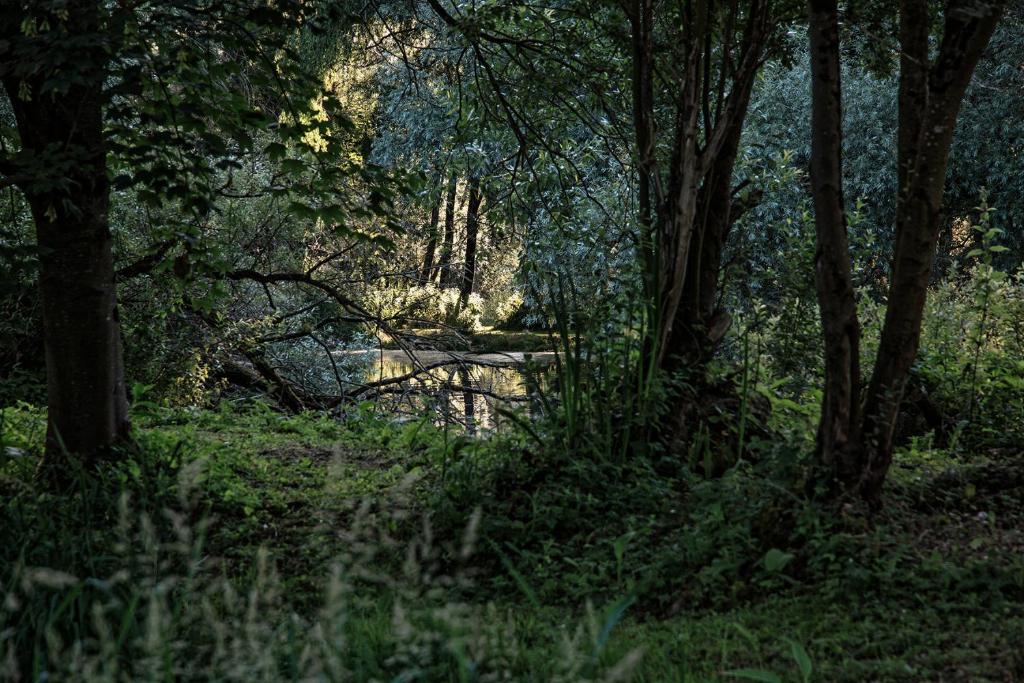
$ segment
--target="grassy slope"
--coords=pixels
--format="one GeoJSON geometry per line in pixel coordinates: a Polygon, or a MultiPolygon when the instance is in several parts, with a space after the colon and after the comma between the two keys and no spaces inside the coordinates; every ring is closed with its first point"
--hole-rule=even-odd
{"type": "MultiPolygon", "coordinates": [[[[776,673],[783,680],[801,680],[798,648],[805,648],[813,665],[812,680],[1003,681],[1024,678],[1024,610],[994,586],[1015,574],[1023,586],[1021,483],[1002,489],[1001,478],[982,474],[984,467],[958,468],[923,453],[907,453],[894,474],[893,501],[870,542],[905,550],[887,565],[883,551],[872,575],[859,580],[881,586],[862,595],[845,595],[833,585],[786,584],[717,608],[682,606],[670,617],[637,618],[644,610],[627,610],[620,621],[598,608],[590,618],[576,596],[567,596],[564,605],[533,606],[510,592],[493,596],[495,614],[514,623],[517,642],[512,666],[522,680],[548,680],[566,639],[579,634],[583,650],[599,648],[599,659],[610,664],[641,650],[635,679],[647,681],[733,680],[722,673],[747,668],[776,673]],[[611,627],[606,643],[601,632],[611,627]]],[[[275,556],[290,610],[311,612],[320,604],[329,559],[347,550],[347,540],[340,533],[360,499],[380,498],[411,487],[410,501],[435,482],[442,443],[434,436],[424,442],[416,426],[397,428],[366,418],[356,429],[306,417],[286,418],[266,411],[241,415],[195,412],[142,419],[141,442],[150,449],[178,450],[188,459],[204,459],[207,506],[214,516],[208,551],[225,558],[231,571],[244,576],[262,545],[275,556]]],[[[390,656],[387,634],[391,628],[390,591],[379,592],[376,609],[364,610],[354,628],[366,631],[368,648],[361,656],[366,677],[379,674],[374,664],[390,656]]],[[[484,591],[470,591],[474,603],[483,599],[484,591]]]]}

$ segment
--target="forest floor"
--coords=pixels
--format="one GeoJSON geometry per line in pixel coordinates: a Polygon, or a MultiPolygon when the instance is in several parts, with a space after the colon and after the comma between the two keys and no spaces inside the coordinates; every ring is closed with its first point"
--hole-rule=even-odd
{"type": "MultiPolygon", "coordinates": [[[[450,560],[456,553],[415,551],[461,579],[445,583],[443,600],[485,610],[515,633],[510,665],[518,680],[550,680],[567,647],[575,647],[611,672],[632,670],[634,681],[760,680],[765,681],[1024,681],[1024,459],[1019,454],[957,463],[930,451],[904,450],[897,463],[884,512],[873,520],[852,514],[840,535],[803,516],[792,523],[812,528],[803,547],[753,551],[758,569],[733,557],[747,547],[738,496],[724,492],[711,517],[680,517],[680,529],[622,532],[613,522],[590,533],[582,545],[569,538],[560,556],[556,541],[545,541],[547,561],[498,552],[501,561],[450,560]],[[687,533],[716,548],[702,555],[692,549],[687,533]],[[644,573],[659,571],[670,578],[651,584],[644,573]]],[[[322,606],[333,557],[357,555],[357,529],[376,524],[375,539],[387,539],[387,550],[374,549],[374,572],[408,578],[408,549],[426,538],[441,548],[458,523],[440,522],[436,531],[426,532],[422,520],[436,507],[443,478],[451,475],[453,452],[466,459],[489,446],[413,424],[399,426],[369,417],[345,425],[315,416],[288,417],[269,411],[158,411],[137,419],[142,447],[203,465],[201,508],[212,520],[204,552],[222,558],[229,576],[246,577],[264,548],[275,561],[288,611],[314,615],[322,606]]],[[[362,663],[365,679],[384,677],[390,632],[395,626],[397,596],[417,595],[429,602],[429,592],[405,591],[398,580],[368,582],[363,590],[374,596],[354,619],[373,637],[362,663]]],[[[28,419],[5,420],[5,443],[30,443],[28,419]]],[[[11,496],[19,487],[15,470],[0,468],[0,490],[11,496]]],[[[699,497],[692,490],[660,505],[693,505],[699,497]]],[[[456,509],[446,513],[473,526],[473,509],[456,509]]]]}

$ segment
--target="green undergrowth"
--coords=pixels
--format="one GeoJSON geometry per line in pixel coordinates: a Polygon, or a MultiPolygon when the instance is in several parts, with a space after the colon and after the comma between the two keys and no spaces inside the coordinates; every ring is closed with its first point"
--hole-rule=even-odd
{"type": "Polygon", "coordinates": [[[171,410],[136,404],[137,448],[61,493],[44,490],[34,477],[44,424],[42,412],[26,405],[3,410],[2,521],[0,680],[157,680],[521,680],[1004,681],[1024,677],[1024,461],[1018,453],[957,455],[916,444],[899,452],[882,514],[870,517],[860,509],[821,510],[803,496],[801,449],[763,443],[721,477],[706,480],[681,464],[643,459],[581,461],[538,446],[543,434],[508,433],[481,441],[419,421],[394,424],[363,409],[344,422],[314,415],[286,416],[256,404],[233,408],[226,402],[219,411],[171,410]]]}

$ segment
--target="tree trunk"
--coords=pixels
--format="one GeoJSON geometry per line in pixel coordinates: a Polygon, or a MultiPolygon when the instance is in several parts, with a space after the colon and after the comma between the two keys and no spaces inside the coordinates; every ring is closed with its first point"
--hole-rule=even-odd
{"type": "MultiPolygon", "coordinates": [[[[663,377],[672,377],[685,368],[689,374],[688,386],[698,387],[706,375],[707,364],[731,323],[727,312],[718,309],[717,298],[723,248],[734,219],[732,179],[742,131],[754,83],[768,42],[772,13],[769,3],[753,0],[748,4],[743,26],[735,22],[737,14],[696,11],[699,19],[687,24],[680,39],[683,64],[674,65],[678,85],[671,157],[664,171],[658,169],[655,138],[653,39],[654,6],[650,0],[636,0],[629,11],[633,35],[634,85],[634,125],[639,153],[640,227],[646,237],[640,245],[651,252],[645,259],[645,290],[650,292],[652,332],[644,353],[652,349],[651,363],[663,377]]],[[[658,410],[660,438],[670,444],[685,443],[692,431],[696,389],[677,392],[666,410],[658,410]]]]}
{"type": "MultiPolygon", "coordinates": [[[[74,65],[61,64],[56,71],[25,81],[7,71],[3,81],[14,111],[24,155],[45,169],[34,168],[31,179],[21,184],[33,216],[39,250],[40,280],[48,394],[47,462],[59,476],[64,453],[76,454],[87,466],[108,453],[110,448],[128,437],[129,426],[121,340],[116,301],[111,235],[108,223],[109,194],[103,126],[103,81],[106,56],[100,48],[87,49],[74,65]],[[62,75],[70,85],[60,92],[45,89],[47,79],[62,75]],[[27,84],[30,97],[23,100],[19,95],[27,84]]],[[[67,29],[75,35],[95,37],[101,29],[97,3],[73,2],[68,5],[67,29]]]]}
{"type": "Polygon", "coordinates": [[[475,436],[477,432],[477,420],[475,412],[475,397],[472,390],[472,377],[469,371],[464,367],[460,366],[458,372],[460,384],[463,386],[463,415],[467,435],[471,436],[475,436]]]}
{"type": "Polygon", "coordinates": [[[737,113],[723,140],[722,147],[712,163],[698,194],[693,239],[694,243],[690,249],[682,300],[677,315],[681,320],[669,343],[669,359],[667,367],[672,372],[684,366],[693,368],[702,373],[731,324],[730,315],[717,305],[723,252],[732,226],[740,217],[745,209],[743,203],[734,201],[733,175],[743,129],[743,123],[749,106],[753,81],[752,77],[736,86],[737,113]]]}
{"type": "Polygon", "coordinates": [[[462,273],[460,292],[460,307],[465,308],[473,291],[476,271],[476,258],[479,224],[479,210],[481,202],[480,179],[475,177],[469,180],[469,192],[467,204],[466,239],[465,258],[462,273]]]}
{"type": "Polygon", "coordinates": [[[816,280],[825,340],[825,390],[818,436],[819,451],[845,491],[854,491],[876,506],[892,459],[893,439],[902,394],[918,349],[926,296],[941,226],[940,214],[949,152],[959,109],[970,78],[1001,16],[1004,2],[953,1],[946,9],[942,41],[934,64],[929,57],[930,12],[928,0],[900,0],[900,66],[896,240],[886,313],[873,372],[858,419],[859,385],[858,351],[859,337],[846,233],[841,181],[841,101],[836,0],[809,0],[812,68],[812,181],[818,242],[816,280]]]}
{"type": "Polygon", "coordinates": [[[457,178],[453,175],[449,180],[445,205],[445,217],[442,250],[439,258],[437,271],[440,287],[448,287],[452,281],[451,270],[451,260],[454,248],[455,214],[457,191],[457,178]]]}
{"type": "Polygon", "coordinates": [[[428,238],[423,265],[420,275],[421,282],[426,283],[430,281],[434,268],[434,258],[438,239],[439,217],[440,211],[441,197],[439,194],[433,203],[428,226],[428,238]]]}
{"type": "Polygon", "coordinates": [[[966,88],[1000,18],[1005,4],[1002,0],[986,2],[953,2],[946,10],[943,38],[934,64],[929,61],[927,0],[900,0],[901,79],[899,96],[898,195],[895,252],[886,313],[874,370],[867,391],[863,414],[861,491],[866,499],[877,504],[892,457],[893,439],[900,402],[912,363],[917,355],[926,296],[940,228],[940,212],[950,147],[959,110],[966,88]]]}
{"type": "Polygon", "coordinates": [[[824,339],[825,384],[817,438],[818,455],[829,473],[835,475],[846,486],[858,475],[853,448],[857,435],[860,386],[859,347],[860,336],[852,274],[842,182],[842,121],[838,11],[838,0],[809,0],[809,28],[812,83],[811,170],[811,187],[814,204],[817,244],[815,262],[815,279],[824,339]]]}
{"type": "Polygon", "coordinates": [[[718,15],[707,8],[695,10],[676,38],[683,58],[672,67],[677,92],[672,101],[675,114],[671,155],[663,169],[659,167],[656,120],[654,38],[657,11],[652,0],[636,0],[627,8],[632,37],[634,130],[636,138],[641,249],[644,253],[645,293],[650,303],[652,333],[649,345],[654,365],[667,374],[694,361],[706,360],[729,323],[726,314],[716,315],[715,305],[722,247],[729,228],[732,172],[754,81],[762,62],[772,18],[770,2],[751,0],[742,26],[735,23],[738,13],[718,15]]]}

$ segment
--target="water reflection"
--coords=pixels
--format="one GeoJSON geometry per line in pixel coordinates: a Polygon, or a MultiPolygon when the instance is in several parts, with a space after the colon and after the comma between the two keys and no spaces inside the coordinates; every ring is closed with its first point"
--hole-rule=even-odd
{"type": "Polygon", "coordinates": [[[544,388],[546,376],[556,357],[553,352],[527,353],[516,352],[479,354],[435,351],[413,351],[384,350],[377,352],[367,352],[367,369],[364,375],[365,399],[377,401],[381,409],[398,414],[420,414],[425,407],[434,410],[439,423],[461,423],[470,434],[485,433],[499,428],[503,419],[499,412],[500,407],[522,406],[530,415],[538,412],[541,404],[539,393],[544,388]]]}

